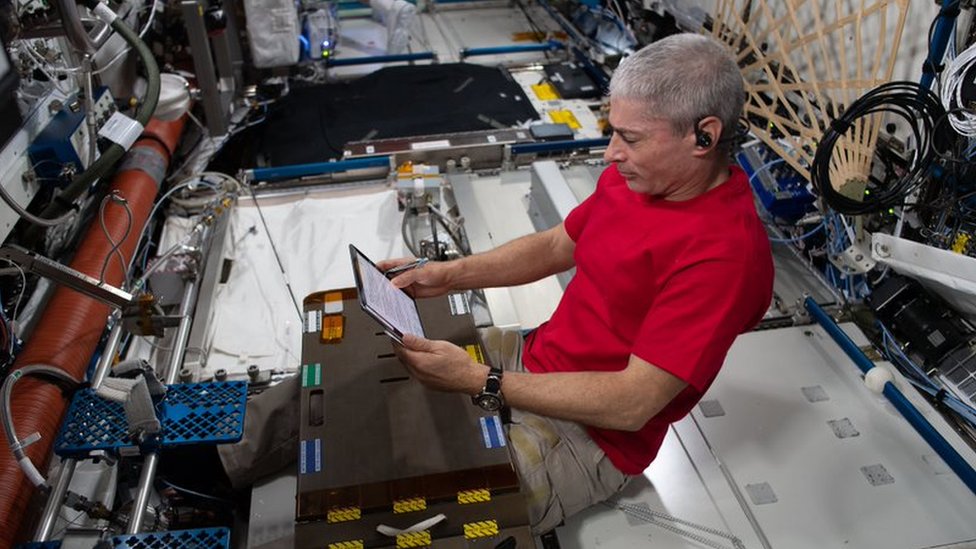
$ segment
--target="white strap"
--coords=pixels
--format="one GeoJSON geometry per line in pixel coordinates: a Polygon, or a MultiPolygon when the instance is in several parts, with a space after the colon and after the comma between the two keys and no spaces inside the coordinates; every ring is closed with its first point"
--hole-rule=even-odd
{"type": "Polygon", "coordinates": [[[379,533],[389,537],[395,537],[401,534],[406,534],[420,532],[429,529],[447,519],[445,514],[439,514],[415,524],[414,525],[404,529],[399,529],[384,525],[378,525],[376,529],[379,533]]]}
{"type": "Polygon", "coordinates": [[[112,377],[104,379],[102,384],[95,390],[96,394],[104,399],[120,403],[125,403],[134,386],[135,386],[138,380],[112,377]]]}

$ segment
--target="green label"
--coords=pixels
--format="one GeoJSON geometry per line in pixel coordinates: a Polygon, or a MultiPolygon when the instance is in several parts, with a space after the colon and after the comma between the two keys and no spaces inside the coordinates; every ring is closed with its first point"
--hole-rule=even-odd
{"type": "Polygon", "coordinates": [[[321,385],[321,365],[317,363],[315,364],[303,365],[302,370],[302,387],[315,387],[321,385]]]}

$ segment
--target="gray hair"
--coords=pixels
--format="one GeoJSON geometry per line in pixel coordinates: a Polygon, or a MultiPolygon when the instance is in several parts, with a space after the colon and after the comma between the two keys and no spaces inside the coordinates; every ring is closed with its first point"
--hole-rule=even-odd
{"type": "Polygon", "coordinates": [[[743,80],[738,67],[728,48],[714,39],[702,35],[686,33],[673,35],[648,45],[623,60],[614,72],[609,87],[609,96],[645,101],[649,118],[658,118],[670,121],[673,131],[679,135],[691,130],[698,121],[707,116],[715,116],[723,122],[722,140],[734,135],[743,107],[745,96],[743,80]]]}

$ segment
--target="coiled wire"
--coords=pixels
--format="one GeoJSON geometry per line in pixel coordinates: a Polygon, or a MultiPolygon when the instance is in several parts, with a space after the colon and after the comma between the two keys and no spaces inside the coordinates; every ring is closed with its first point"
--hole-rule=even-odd
{"type": "Polygon", "coordinates": [[[945,119],[945,111],[934,93],[914,82],[896,81],[881,85],[856,100],[826,130],[817,148],[810,172],[813,186],[828,205],[838,212],[849,215],[860,215],[882,211],[903,205],[906,197],[915,191],[925,181],[936,154],[935,145],[939,123],[945,119]],[[858,119],[877,114],[889,114],[900,118],[909,129],[915,145],[915,153],[906,171],[884,181],[869,179],[865,195],[859,199],[846,196],[835,189],[830,180],[830,164],[836,144],[852,127],[858,119]]]}

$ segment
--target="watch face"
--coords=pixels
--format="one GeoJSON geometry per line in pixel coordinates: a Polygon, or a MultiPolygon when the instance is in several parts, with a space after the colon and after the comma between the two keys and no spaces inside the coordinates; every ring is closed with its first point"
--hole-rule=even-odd
{"type": "Polygon", "coordinates": [[[489,412],[493,412],[499,410],[501,407],[501,400],[497,395],[489,394],[480,394],[475,397],[475,403],[482,409],[489,412]]]}

